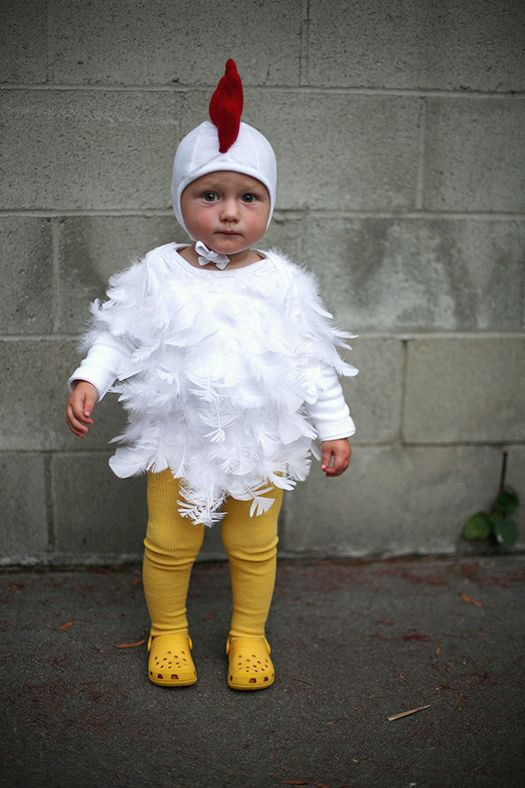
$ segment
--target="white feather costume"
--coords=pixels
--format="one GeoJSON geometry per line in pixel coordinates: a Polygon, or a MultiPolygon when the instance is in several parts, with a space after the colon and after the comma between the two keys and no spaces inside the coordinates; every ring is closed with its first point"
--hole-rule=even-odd
{"type": "Polygon", "coordinates": [[[96,384],[100,400],[107,391],[117,392],[128,414],[127,428],[109,442],[123,442],[108,462],[117,477],[130,477],[146,471],[160,472],[169,467],[174,476],[181,479],[179,509],[182,516],[211,527],[225,515],[220,509],[227,496],[252,502],[250,517],[269,509],[274,499],[261,497],[273,485],[290,491],[310,473],[311,453],[319,460],[315,439],[328,440],[352,435],[355,430],[337,375],[355,376],[359,370],[341,359],[336,347],[352,348],[342,340],[357,336],[335,327],[319,296],[315,274],[294,263],[277,250],[264,251],[265,259],[242,268],[221,271],[195,268],[176,251],[184,245],[171,243],[158,247],[109,280],[108,301],[94,300],[90,307],[91,319],[77,349],[89,354],[68,381],[70,390],[79,378],[96,384]]]}

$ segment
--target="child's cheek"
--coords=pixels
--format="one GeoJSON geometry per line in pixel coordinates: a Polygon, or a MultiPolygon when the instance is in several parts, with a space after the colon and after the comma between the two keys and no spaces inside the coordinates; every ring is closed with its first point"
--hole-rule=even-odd
{"type": "Polygon", "coordinates": [[[246,218],[246,225],[250,232],[254,232],[260,228],[261,222],[260,217],[253,212],[250,212],[246,218]]]}

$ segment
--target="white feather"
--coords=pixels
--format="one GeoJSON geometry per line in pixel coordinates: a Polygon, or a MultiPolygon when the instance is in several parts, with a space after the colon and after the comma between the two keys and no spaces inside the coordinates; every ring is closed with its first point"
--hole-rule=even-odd
{"type": "Polygon", "coordinates": [[[88,350],[103,333],[110,332],[128,350],[116,382],[109,390],[117,393],[129,417],[126,428],[109,442],[123,442],[109,462],[116,476],[126,477],[170,468],[175,477],[181,479],[179,512],[193,522],[212,526],[225,516],[221,509],[228,496],[250,502],[250,516],[257,516],[269,510],[275,499],[263,497],[275,487],[290,491],[308,476],[312,456],[321,459],[315,443],[317,433],[303,405],[316,402],[325,386],[321,369],[331,365],[339,374],[354,377],[358,370],[340,356],[337,347],[351,348],[342,340],[358,336],[335,326],[319,295],[315,276],[277,251],[266,252],[275,268],[237,277],[201,276],[176,261],[174,243],[153,249],[145,258],[110,278],[107,302],[94,301],[90,307],[91,317],[78,349],[88,350]]]}

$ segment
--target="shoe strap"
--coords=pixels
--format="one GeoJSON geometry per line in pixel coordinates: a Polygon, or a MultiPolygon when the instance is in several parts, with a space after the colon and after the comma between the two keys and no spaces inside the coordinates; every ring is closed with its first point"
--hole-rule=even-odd
{"type": "MultiPolygon", "coordinates": [[[[231,637],[229,636],[228,636],[226,644],[226,654],[229,654],[231,641],[231,637]]],[[[271,649],[270,644],[265,635],[263,638],[268,650],[268,654],[272,653],[271,652],[271,649]]],[[[250,639],[248,636],[246,639],[250,639]]]]}
{"type": "MultiPolygon", "coordinates": [[[[150,632],[147,645],[147,650],[148,654],[149,654],[153,640],[154,637],[150,632]]],[[[190,650],[193,650],[193,642],[191,637],[189,634],[187,635],[189,644],[190,650]]]]}

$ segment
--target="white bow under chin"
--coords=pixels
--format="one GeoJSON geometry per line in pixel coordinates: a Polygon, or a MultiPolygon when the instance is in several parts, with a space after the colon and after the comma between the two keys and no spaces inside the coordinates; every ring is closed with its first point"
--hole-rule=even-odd
{"type": "Polygon", "coordinates": [[[225,255],[221,254],[209,249],[202,241],[197,241],[195,245],[195,250],[198,256],[198,261],[201,266],[203,266],[211,262],[215,264],[221,270],[225,268],[230,261],[230,258],[225,255]]]}

